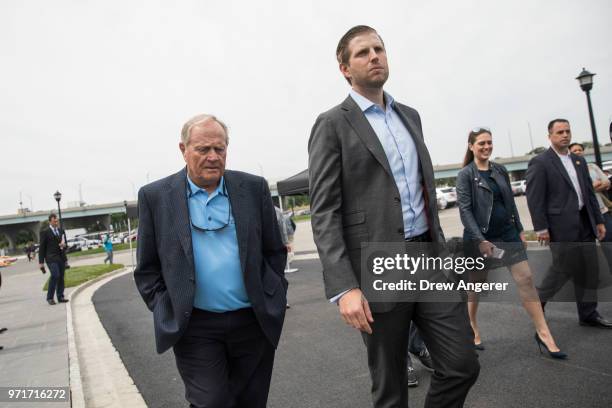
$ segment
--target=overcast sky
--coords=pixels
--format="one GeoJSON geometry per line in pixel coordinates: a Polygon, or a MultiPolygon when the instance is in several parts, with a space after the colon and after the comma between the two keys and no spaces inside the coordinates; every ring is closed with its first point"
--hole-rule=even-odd
{"type": "Polygon", "coordinates": [[[535,146],[547,146],[546,123],[555,116],[570,119],[575,140],[588,140],[591,135],[585,96],[575,79],[583,67],[596,73],[592,99],[600,143],[609,143],[608,126],[612,116],[612,2],[608,0],[570,1],[355,1],[177,1],[97,1],[67,0],[43,1],[5,0],[0,3],[0,214],[16,213],[21,192],[24,206],[37,210],[54,208],[53,193],[60,189],[66,202],[77,201],[80,184],[85,202],[92,204],[134,199],[138,187],[177,171],[184,165],[177,145],[182,124],[195,113],[216,113],[230,128],[228,167],[265,176],[270,182],[285,178],[307,168],[307,140],[316,116],[343,100],[350,89],[339,72],[334,54],[338,40],[349,27],[362,23],[375,27],[386,43],[391,75],[385,89],[400,101],[417,109],[421,114],[425,138],[435,164],[458,163],[463,157],[468,130],[478,125],[492,128],[495,146],[494,156],[510,156],[509,133],[516,156],[531,150],[528,128],[530,122],[535,146]]]}

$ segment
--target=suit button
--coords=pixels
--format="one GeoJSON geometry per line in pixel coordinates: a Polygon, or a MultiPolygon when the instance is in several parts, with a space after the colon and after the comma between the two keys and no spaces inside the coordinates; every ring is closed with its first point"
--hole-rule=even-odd
{"type": "Polygon", "coordinates": [[[397,230],[398,234],[403,234],[404,232],[403,228],[398,228],[397,230]]]}
{"type": "Polygon", "coordinates": [[[398,203],[400,202],[400,198],[398,197],[394,197],[394,201],[398,203]]]}
{"type": "Polygon", "coordinates": [[[190,316],[190,312],[185,312],[184,315],[185,317],[189,317],[190,316]]]}
{"type": "Polygon", "coordinates": [[[195,282],[195,279],[196,278],[192,277],[188,279],[193,283],[195,282]]]}

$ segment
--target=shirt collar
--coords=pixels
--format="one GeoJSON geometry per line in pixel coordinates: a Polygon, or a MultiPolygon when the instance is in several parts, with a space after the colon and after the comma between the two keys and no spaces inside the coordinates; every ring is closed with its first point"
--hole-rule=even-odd
{"type": "MultiPolygon", "coordinates": [[[[187,174],[187,191],[188,197],[198,194],[200,192],[202,192],[208,195],[210,194],[206,190],[199,187],[192,181],[187,174]]],[[[219,194],[220,195],[227,196],[225,188],[224,179],[223,175],[220,180],[219,184],[216,189],[211,195],[215,195],[219,194]]]]}
{"type": "Polygon", "coordinates": [[[569,152],[566,154],[562,154],[557,151],[551,145],[552,150],[556,153],[558,157],[562,159],[567,158],[571,159],[571,155],[570,157],[571,152],[567,151],[569,152]]]}
{"type": "MultiPolygon", "coordinates": [[[[351,89],[349,94],[363,112],[367,111],[369,109],[376,104],[360,94],[353,89],[351,89]]],[[[386,103],[386,110],[394,108],[394,101],[393,97],[389,94],[383,90],[384,95],[384,99],[386,103]]]]}

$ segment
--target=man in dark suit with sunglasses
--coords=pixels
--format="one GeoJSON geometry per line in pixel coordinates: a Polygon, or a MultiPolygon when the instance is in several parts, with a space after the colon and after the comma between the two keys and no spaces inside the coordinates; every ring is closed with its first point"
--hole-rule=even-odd
{"type": "Polygon", "coordinates": [[[186,163],[186,168],[173,175],[145,186],[139,192],[138,264],[134,274],[136,285],[148,308],[153,312],[157,350],[159,354],[173,347],[178,370],[185,384],[187,400],[192,407],[266,407],[275,349],[278,344],[285,315],[287,282],[283,275],[286,259],[286,249],[281,239],[274,209],[267,183],[263,178],[240,172],[225,170],[228,136],[225,124],[212,115],[197,115],[183,126],[179,146],[186,163]]]}

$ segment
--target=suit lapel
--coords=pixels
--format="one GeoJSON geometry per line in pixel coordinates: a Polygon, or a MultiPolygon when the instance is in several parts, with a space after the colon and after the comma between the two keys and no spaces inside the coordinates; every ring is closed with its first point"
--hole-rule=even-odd
{"type": "MultiPolygon", "coordinates": [[[[580,169],[584,166],[582,162],[579,158],[579,157],[574,155],[570,153],[570,157],[575,170],[578,181],[581,191],[583,200],[586,205],[587,200],[586,199],[588,189],[585,189],[584,180],[582,176],[582,169],[580,169]]],[[[588,168],[587,171],[588,173],[588,168]]]]}
{"type": "Polygon", "coordinates": [[[175,228],[180,242],[192,270],[195,270],[193,259],[193,253],[189,212],[187,205],[186,178],[186,170],[184,169],[172,179],[169,195],[168,206],[175,210],[170,212],[173,221],[172,224],[175,228]]]}
{"type": "Polygon", "coordinates": [[[246,203],[244,189],[242,186],[242,182],[234,172],[230,171],[226,171],[224,175],[225,184],[229,198],[233,217],[235,222],[236,232],[239,248],[240,261],[243,275],[245,274],[249,220],[249,208],[247,208],[246,203]]]}
{"type": "Polygon", "coordinates": [[[349,95],[342,104],[342,108],[345,112],[345,117],[349,124],[351,126],[367,148],[390,176],[393,176],[385,153],[381,143],[373,129],[362,111],[352,98],[349,95]]]}
{"type": "Polygon", "coordinates": [[[552,148],[549,148],[548,152],[549,158],[553,164],[561,174],[563,178],[568,184],[571,188],[573,190],[574,190],[574,186],[572,182],[567,171],[564,166],[557,154],[552,148]]]}

